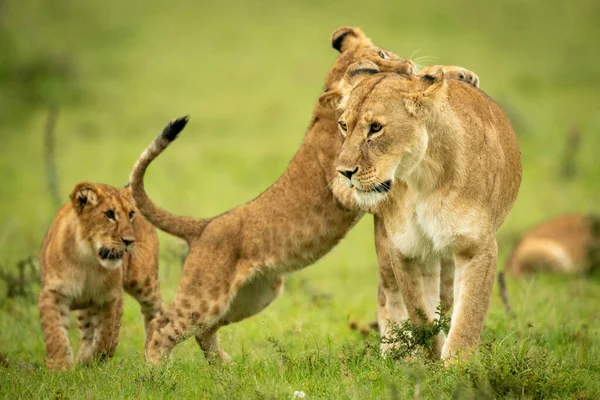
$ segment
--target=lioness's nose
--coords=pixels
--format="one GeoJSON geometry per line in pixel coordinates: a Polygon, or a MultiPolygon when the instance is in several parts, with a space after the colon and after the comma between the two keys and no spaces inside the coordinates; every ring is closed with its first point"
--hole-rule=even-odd
{"type": "Polygon", "coordinates": [[[337,169],[338,172],[342,175],[349,179],[351,179],[352,175],[356,173],[357,172],[359,168],[357,166],[354,170],[344,169],[337,169]]]}
{"type": "Polygon", "coordinates": [[[126,238],[122,237],[122,240],[126,247],[135,242],[135,238],[131,237],[126,238]]]}

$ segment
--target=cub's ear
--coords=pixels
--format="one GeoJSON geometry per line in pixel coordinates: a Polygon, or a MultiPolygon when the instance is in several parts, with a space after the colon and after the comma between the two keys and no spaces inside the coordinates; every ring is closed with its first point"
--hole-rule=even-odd
{"type": "Polygon", "coordinates": [[[82,212],[86,207],[93,208],[98,204],[98,199],[100,195],[99,189],[93,184],[88,182],[81,182],[74,187],[70,196],[70,199],[74,208],[78,214],[82,212]]]}
{"type": "Polygon", "coordinates": [[[324,108],[329,109],[337,109],[342,95],[341,91],[337,89],[333,89],[326,92],[321,95],[318,100],[319,105],[324,108]]]}
{"type": "Polygon", "coordinates": [[[362,43],[365,47],[373,44],[367,36],[358,28],[348,27],[340,27],[334,31],[331,37],[331,41],[332,47],[342,53],[353,47],[357,46],[362,43]]]}
{"type": "Polygon", "coordinates": [[[135,207],[135,202],[133,198],[132,189],[132,188],[129,182],[122,188],[118,190],[121,197],[122,198],[129,202],[129,203],[135,207]]]}
{"type": "Polygon", "coordinates": [[[445,82],[445,76],[442,69],[438,69],[437,71],[431,74],[427,74],[419,78],[421,84],[422,90],[413,92],[408,94],[404,98],[405,109],[414,116],[420,116],[424,115],[429,107],[433,105],[441,96],[444,92],[445,82]]]}

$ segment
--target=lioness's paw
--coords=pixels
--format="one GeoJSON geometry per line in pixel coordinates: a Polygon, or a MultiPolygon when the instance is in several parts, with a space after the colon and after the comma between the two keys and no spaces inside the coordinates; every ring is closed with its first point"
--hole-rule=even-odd
{"type": "Polygon", "coordinates": [[[475,73],[471,71],[461,67],[452,66],[443,67],[445,77],[448,79],[454,79],[458,80],[463,81],[475,87],[479,88],[479,77],[475,73]]]}

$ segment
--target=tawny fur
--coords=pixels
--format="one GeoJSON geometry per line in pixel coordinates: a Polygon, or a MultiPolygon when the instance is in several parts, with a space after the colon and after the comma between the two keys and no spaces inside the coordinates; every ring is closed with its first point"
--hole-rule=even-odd
{"type": "Polygon", "coordinates": [[[530,273],[539,272],[571,273],[586,272],[600,262],[600,218],[596,216],[577,214],[561,216],[545,221],[526,231],[522,236],[510,255],[506,264],[506,271],[517,276],[530,273]]]}
{"type": "Polygon", "coordinates": [[[74,358],[67,334],[69,322],[69,310],[76,310],[78,326],[82,337],[77,360],[84,364],[111,357],[117,346],[123,302],[123,288],[140,303],[147,333],[151,321],[162,309],[158,275],[158,239],[154,227],[134,208],[130,188],[118,189],[107,185],[82,182],[75,186],[70,196],[71,200],[58,211],[45,237],[40,256],[42,287],[39,299],[39,308],[47,354],[47,368],[63,370],[73,367],[74,358]],[[112,220],[105,213],[110,210],[115,214],[112,220]]]}
{"type": "Polygon", "coordinates": [[[146,357],[149,362],[158,363],[179,343],[191,336],[195,337],[208,359],[228,359],[227,355],[220,347],[216,334],[220,327],[244,319],[261,311],[279,295],[283,286],[283,275],[311,264],[324,255],[338,243],[364,213],[347,207],[333,196],[330,185],[336,179],[335,162],[342,143],[335,127],[339,112],[327,106],[327,93],[338,84],[348,66],[358,59],[368,58],[385,70],[406,73],[414,73],[414,64],[376,47],[358,28],[339,28],[332,36],[332,45],[341,53],[326,79],[325,92],[314,109],[312,120],[303,143],[284,173],[275,183],[256,199],[214,218],[198,220],[176,216],[155,206],[144,191],[143,177],[147,167],[170,143],[187,122],[182,119],[173,122],[144,152],[134,167],[131,176],[134,197],[141,212],[157,227],[187,241],[190,250],[174,300],[165,316],[156,320],[146,347],[146,357]]]}
{"type": "MultiPolygon", "coordinates": [[[[376,214],[376,239],[378,254],[384,253],[383,274],[395,276],[400,288],[400,294],[392,294],[405,303],[396,309],[399,320],[409,316],[414,323],[423,323],[416,309],[424,310],[429,320],[434,319],[436,307],[453,299],[452,324],[446,341],[443,335],[438,336],[433,352],[435,356],[448,360],[462,352],[466,355],[477,344],[489,303],[497,260],[496,232],[506,218],[515,201],[521,180],[521,162],[517,140],[511,125],[499,106],[483,92],[464,83],[445,79],[441,72],[435,76],[418,77],[376,72],[378,67],[366,61],[351,66],[340,86],[343,113],[340,118],[340,132],[345,138],[337,166],[341,181],[352,188],[357,205],[376,214]],[[448,291],[454,280],[454,294],[448,291]]],[[[388,315],[394,315],[388,306],[388,315]]]]}

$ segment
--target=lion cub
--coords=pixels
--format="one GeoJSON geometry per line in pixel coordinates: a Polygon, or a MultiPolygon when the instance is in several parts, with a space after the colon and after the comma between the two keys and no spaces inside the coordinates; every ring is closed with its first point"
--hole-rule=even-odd
{"type": "Polygon", "coordinates": [[[58,211],[45,237],[40,255],[42,288],[39,298],[39,308],[47,354],[46,367],[53,369],[67,369],[73,366],[73,354],[68,340],[69,310],[77,310],[77,319],[81,335],[81,343],[78,356],[79,362],[86,364],[96,358],[103,359],[113,355],[117,345],[123,304],[122,293],[124,288],[140,303],[147,331],[150,322],[162,308],[158,277],[158,239],[155,229],[141,214],[137,215],[129,187],[118,189],[107,185],[82,182],[75,186],[70,196],[70,201],[58,211]]]}
{"type": "Polygon", "coordinates": [[[524,233],[509,257],[506,266],[506,271],[516,276],[536,272],[576,273],[581,272],[587,272],[594,268],[600,266],[600,217],[593,215],[572,214],[556,217],[538,224],[524,233]]]}
{"type": "Polygon", "coordinates": [[[439,336],[433,354],[447,360],[471,349],[477,344],[490,300],[497,260],[496,232],[505,220],[515,201],[521,180],[522,170],[519,149],[515,133],[500,107],[483,92],[460,81],[446,79],[443,72],[420,77],[381,72],[375,63],[365,61],[353,64],[348,70],[340,87],[342,114],[338,121],[339,131],[344,140],[337,164],[338,178],[352,188],[357,206],[376,213],[376,242],[384,241],[389,247],[391,269],[398,282],[404,303],[394,313],[398,319],[405,319],[407,314],[416,323],[422,322],[417,309],[424,311],[429,319],[433,319],[440,300],[440,280],[454,269],[454,300],[451,326],[447,340],[439,336]]]}

